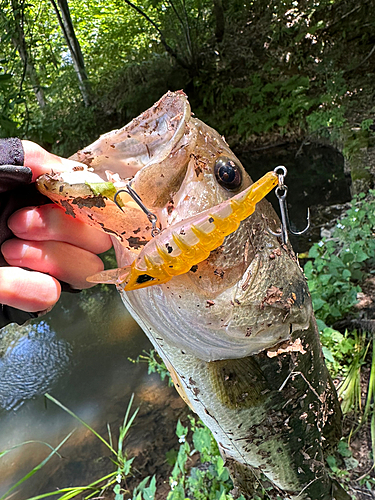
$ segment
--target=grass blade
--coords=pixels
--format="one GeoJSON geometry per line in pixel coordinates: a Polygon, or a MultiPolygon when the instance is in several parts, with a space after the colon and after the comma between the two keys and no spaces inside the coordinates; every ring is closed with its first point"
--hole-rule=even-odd
{"type": "Polygon", "coordinates": [[[46,392],[45,397],[54,403],[73,417],[77,420],[91,432],[101,441],[108,447],[113,454],[117,456],[117,453],[113,447],[99,434],[85,422],[73,412],[53,397],[47,393],[46,392]]]}
{"type": "Polygon", "coordinates": [[[0,500],[5,500],[6,497],[19,486],[24,482],[31,477],[47,463],[53,455],[57,453],[57,452],[70,437],[73,433],[75,431],[72,431],[62,440],[56,448],[54,448],[52,452],[41,462],[22,478],[7,491],[4,495],[0,497],[0,500]]]}
{"type": "Polygon", "coordinates": [[[118,451],[119,457],[124,458],[123,447],[123,442],[125,438],[127,433],[131,426],[139,410],[139,408],[136,409],[133,414],[129,419],[130,410],[134,399],[134,394],[132,394],[125,414],[123,424],[120,428],[118,443],[118,451]]]}
{"type": "MultiPolygon", "coordinates": [[[[89,489],[93,489],[99,483],[111,478],[117,474],[116,470],[106,476],[103,477],[93,482],[86,486],[81,486],[65,488],[28,498],[27,500],[40,500],[63,493],[65,494],[56,500],[66,500],[70,499],[79,494],[80,494],[89,489]]],[[[108,483],[105,487],[107,487],[116,482],[116,478],[108,483]]],[[[96,491],[92,493],[98,492],[101,490],[96,488],[96,491]]]]}
{"type": "MultiPolygon", "coordinates": [[[[1,458],[13,450],[28,444],[42,444],[46,446],[52,450],[55,450],[54,447],[47,443],[43,441],[35,440],[28,440],[30,441],[25,441],[16,445],[15,445],[8,449],[1,452],[0,453],[0,458],[1,458]]],[[[60,458],[62,457],[57,453],[60,458]]]]}

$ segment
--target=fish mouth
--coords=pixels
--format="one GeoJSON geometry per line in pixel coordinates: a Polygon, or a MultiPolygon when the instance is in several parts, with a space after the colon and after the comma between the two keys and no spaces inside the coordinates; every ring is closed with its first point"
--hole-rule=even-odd
{"type": "Polygon", "coordinates": [[[115,130],[103,135],[94,143],[73,155],[70,159],[85,164],[97,174],[102,180],[107,181],[110,174],[115,174],[117,179],[132,181],[132,186],[147,206],[154,207],[163,207],[169,200],[174,192],[178,191],[186,172],[190,152],[194,147],[194,132],[189,125],[191,117],[191,109],[186,95],[181,91],[167,93],[149,109],[119,130],[115,130]],[[173,169],[165,167],[172,162],[173,169]]]}
{"type": "Polygon", "coordinates": [[[69,158],[80,163],[72,171],[40,176],[36,184],[40,191],[64,208],[67,213],[116,237],[124,247],[138,252],[151,238],[151,226],[150,221],[142,209],[124,189],[129,182],[147,209],[156,213],[159,220],[159,228],[165,222],[161,213],[172,197],[180,188],[186,173],[191,152],[195,146],[196,130],[191,122],[191,111],[187,96],[181,91],[167,93],[150,108],[122,128],[103,135],[92,144],[69,158]],[[98,193],[94,190],[100,183],[109,184],[110,188],[98,193]],[[122,191],[116,198],[120,204],[115,203],[116,191],[122,191]]]}

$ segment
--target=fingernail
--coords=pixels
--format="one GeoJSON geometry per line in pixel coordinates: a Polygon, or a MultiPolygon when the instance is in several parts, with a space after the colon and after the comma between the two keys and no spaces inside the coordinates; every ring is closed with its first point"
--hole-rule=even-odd
{"type": "Polygon", "coordinates": [[[27,244],[21,242],[20,240],[12,239],[13,240],[8,240],[1,245],[1,251],[4,257],[8,262],[12,262],[21,260],[24,258],[27,251],[29,247],[27,244]]]}
{"type": "Polygon", "coordinates": [[[40,218],[35,210],[26,209],[21,209],[10,216],[8,222],[8,226],[15,235],[20,236],[28,232],[30,227],[35,227],[38,219],[40,218]]]}

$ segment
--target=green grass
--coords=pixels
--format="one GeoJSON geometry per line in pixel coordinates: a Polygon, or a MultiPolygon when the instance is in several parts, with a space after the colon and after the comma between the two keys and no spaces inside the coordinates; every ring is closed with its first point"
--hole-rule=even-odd
{"type": "MultiPolygon", "coordinates": [[[[27,500],[41,500],[41,499],[59,495],[57,500],[69,500],[78,497],[87,500],[93,497],[102,496],[105,491],[112,488],[115,494],[115,500],[123,500],[125,495],[129,493],[123,486],[127,477],[131,474],[131,467],[134,457],[128,458],[127,454],[124,448],[124,441],[138,412],[137,408],[130,417],[130,412],[134,397],[134,394],[130,399],[123,422],[119,430],[119,437],[117,443],[117,447],[114,446],[110,427],[108,425],[108,433],[109,437],[108,441],[104,438],[72,411],[49,394],[45,394],[46,398],[58,406],[90,431],[95,436],[111,451],[112,457],[111,459],[115,467],[112,472],[94,481],[87,485],[59,489],[54,491],[31,497],[27,500]]],[[[27,474],[14,484],[0,499],[5,500],[10,499],[14,491],[35,474],[42,469],[45,464],[49,461],[68,440],[74,431],[71,431],[59,444],[56,448],[51,447],[48,443],[42,443],[52,449],[50,454],[27,474]]],[[[27,441],[11,448],[0,453],[0,458],[14,449],[32,443],[39,443],[39,441],[27,441]]],[[[146,484],[149,478],[145,478],[143,489],[138,486],[137,496],[133,499],[140,500],[139,493],[143,494],[143,490],[147,491],[146,484]]],[[[145,495],[142,500],[152,500],[152,497],[145,495]]]]}

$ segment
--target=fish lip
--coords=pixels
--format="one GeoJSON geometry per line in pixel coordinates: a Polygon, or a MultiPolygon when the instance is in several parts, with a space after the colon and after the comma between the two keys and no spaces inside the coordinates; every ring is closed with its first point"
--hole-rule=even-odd
{"type": "Polygon", "coordinates": [[[185,133],[185,127],[191,118],[191,112],[190,105],[183,91],[172,92],[168,91],[154,105],[120,129],[112,131],[102,135],[92,144],[72,155],[69,159],[80,162],[90,167],[105,181],[107,180],[106,169],[118,175],[123,179],[130,179],[137,175],[140,171],[164,160],[170,155],[185,133]]]}

